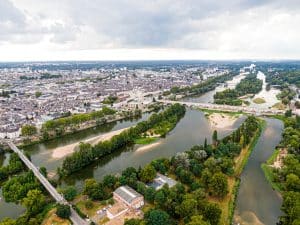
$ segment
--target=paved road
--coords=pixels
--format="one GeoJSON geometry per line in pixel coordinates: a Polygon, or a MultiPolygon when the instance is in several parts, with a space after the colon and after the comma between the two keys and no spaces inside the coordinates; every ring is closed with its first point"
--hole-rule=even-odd
{"type": "MultiPolygon", "coordinates": [[[[24,163],[34,174],[43,185],[46,189],[57,202],[61,204],[66,204],[72,206],[66,201],[62,195],[57,192],[57,191],[50,183],[40,172],[38,168],[23,154],[23,152],[18,149],[15,145],[15,144],[10,141],[7,141],[7,143],[12,150],[16,153],[17,153],[20,158],[24,163]]],[[[88,223],[78,215],[78,213],[71,207],[71,214],[70,218],[74,225],[87,225],[88,223]]]]}
{"type": "Polygon", "coordinates": [[[191,107],[193,106],[206,109],[212,109],[225,111],[236,112],[243,112],[251,114],[260,115],[273,115],[284,114],[285,111],[281,110],[271,109],[261,109],[244,106],[236,106],[222,105],[207,103],[202,103],[188,102],[180,101],[160,100],[156,100],[159,102],[166,104],[175,104],[177,103],[185,105],[191,107]]]}

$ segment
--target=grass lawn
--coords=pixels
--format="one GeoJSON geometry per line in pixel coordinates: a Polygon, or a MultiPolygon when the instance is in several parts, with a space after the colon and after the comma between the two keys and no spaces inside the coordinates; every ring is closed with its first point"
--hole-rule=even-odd
{"type": "Polygon", "coordinates": [[[72,223],[69,220],[63,219],[59,217],[55,214],[56,210],[57,209],[53,209],[49,211],[46,216],[42,224],[43,225],[69,225],[72,223]]]}
{"type": "Polygon", "coordinates": [[[157,140],[159,139],[155,137],[140,137],[142,138],[138,138],[134,140],[135,145],[136,144],[145,145],[150,144],[156,141],[157,140]]]}
{"type": "Polygon", "coordinates": [[[283,189],[282,188],[280,184],[275,182],[274,181],[274,174],[271,167],[270,166],[266,164],[262,164],[261,167],[263,171],[266,178],[271,185],[273,189],[279,192],[283,189]]]}
{"type": "Polygon", "coordinates": [[[93,217],[96,213],[99,210],[105,206],[100,203],[101,202],[96,201],[92,201],[93,203],[93,204],[92,208],[88,209],[86,208],[85,203],[87,201],[81,200],[76,203],[76,205],[82,212],[90,217],[93,217]]]}
{"type": "Polygon", "coordinates": [[[279,102],[275,104],[271,107],[274,108],[275,108],[279,110],[284,110],[286,107],[283,103],[279,102]]]}
{"type": "Polygon", "coordinates": [[[257,104],[261,104],[266,103],[265,99],[261,98],[256,98],[252,101],[257,104]]]}
{"type": "Polygon", "coordinates": [[[208,200],[211,202],[217,203],[220,207],[222,210],[221,218],[220,221],[219,225],[226,225],[230,224],[230,220],[229,222],[230,216],[230,207],[229,207],[233,194],[234,188],[236,181],[237,180],[233,177],[229,177],[228,180],[228,188],[229,192],[225,198],[221,199],[214,197],[208,197],[208,200]]]}
{"type": "Polygon", "coordinates": [[[209,116],[210,114],[217,113],[222,113],[237,117],[238,117],[242,114],[246,114],[242,112],[232,112],[228,111],[218,110],[205,109],[199,108],[199,110],[206,113],[205,116],[209,116]]]}
{"type": "Polygon", "coordinates": [[[280,150],[279,149],[275,149],[275,150],[271,156],[267,161],[268,166],[269,165],[273,164],[280,152],[280,150]]]}

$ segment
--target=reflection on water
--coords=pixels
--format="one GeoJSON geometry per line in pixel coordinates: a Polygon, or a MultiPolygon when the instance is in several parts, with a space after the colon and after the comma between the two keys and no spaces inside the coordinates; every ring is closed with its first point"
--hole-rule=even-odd
{"type": "Polygon", "coordinates": [[[204,94],[199,96],[187,97],[183,99],[183,101],[201,103],[213,103],[214,101],[213,95],[214,96],[216,92],[219,92],[224,90],[227,88],[234,89],[241,79],[245,78],[245,74],[241,74],[236,76],[231,80],[226,82],[226,85],[222,84],[215,88],[215,89],[204,94]]]}
{"type": "Polygon", "coordinates": [[[114,131],[135,125],[138,122],[145,120],[149,117],[150,113],[145,113],[141,118],[137,119],[125,120],[107,124],[93,128],[88,129],[71,135],[69,135],[43,143],[31,146],[24,148],[30,155],[33,163],[41,167],[46,167],[47,171],[51,173],[55,173],[57,168],[62,164],[63,160],[66,156],[59,158],[54,158],[52,157],[55,150],[59,148],[63,150],[72,150],[76,146],[78,142],[89,140],[107,132],[114,131]]]}
{"type": "MultiPolygon", "coordinates": [[[[280,93],[280,90],[273,88],[271,88],[268,92],[266,89],[267,84],[266,81],[265,76],[262,72],[258,72],[257,77],[258,78],[262,80],[263,80],[263,89],[259,93],[254,96],[254,98],[250,98],[244,99],[250,102],[250,107],[260,108],[263,109],[267,109],[271,107],[279,101],[276,96],[280,93]],[[262,104],[257,104],[252,101],[256,98],[263,98],[266,102],[262,104]]],[[[223,84],[219,86],[215,89],[204,94],[196,97],[189,97],[182,99],[185,101],[192,102],[207,103],[211,103],[215,102],[213,97],[216,92],[226,90],[224,89],[229,88],[233,89],[240,81],[242,79],[246,76],[242,74],[242,75],[235,76],[231,81],[226,81],[227,85],[224,86],[223,84]]]]}
{"type": "MultiPolygon", "coordinates": [[[[63,185],[74,185],[79,188],[82,187],[83,181],[87,178],[93,177],[99,180],[104,176],[111,173],[119,173],[126,168],[131,166],[136,167],[142,166],[157,158],[166,157],[170,157],[174,155],[178,152],[181,152],[190,148],[194,145],[204,143],[205,138],[207,138],[209,142],[213,131],[211,128],[209,123],[203,113],[197,110],[192,110],[188,109],[184,118],[182,118],[173,131],[168,134],[166,138],[162,139],[158,145],[153,145],[151,148],[144,151],[138,151],[139,146],[133,145],[109,155],[98,161],[92,165],[87,167],[74,175],[65,179],[63,185]]],[[[222,137],[231,133],[233,129],[239,126],[245,118],[241,116],[232,127],[231,129],[221,130],[218,131],[219,136],[222,137]]]]}
{"type": "Polygon", "coordinates": [[[280,141],[283,128],[283,125],[281,121],[274,119],[265,119],[267,123],[267,127],[263,132],[257,143],[241,176],[241,183],[237,199],[237,203],[235,213],[235,223],[243,225],[254,224],[260,224],[269,225],[276,224],[281,213],[280,209],[281,203],[281,199],[277,192],[272,190],[271,186],[266,179],[261,168],[261,163],[265,162],[270,157],[276,146],[280,141]],[[256,222],[258,223],[249,223],[252,221],[256,222]]]}

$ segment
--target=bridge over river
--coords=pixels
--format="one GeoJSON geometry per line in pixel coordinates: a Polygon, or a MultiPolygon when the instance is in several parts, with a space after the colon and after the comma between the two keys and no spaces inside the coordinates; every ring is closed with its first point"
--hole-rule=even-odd
{"type": "Polygon", "coordinates": [[[20,158],[29,169],[33,172],[36,177],[42,184],[50,194],[58,203],[68,205],[70,206],[71,212],[70,220],[72,221],[74,225],[86,225],[89,223],[88,222],[81,218],[78,214],[72,207],[64,198],[62,195],[57,192],[57,191],[50,183],[41,173],[37,167],[24,155],[22,151],[15,146],[15,144],[10,141],[7,141],[7,143],[12,150],[16,153],[17,153],[20,158]]]}
{"type": "Polygon", "coordinates": [[[278,115],[283,114],[286,112],[284,110],[268,109],[262,109],[244,106],[237,106],[223,105],[208,103],[201,103],[189,102],[181,101],[161,100],[156,100],[159,102],[166,104],[174,104],[178,103],[190,107],[198,107],[204,109],[216,110],[232,112],[242,112],[257,115],[278,115]]]}

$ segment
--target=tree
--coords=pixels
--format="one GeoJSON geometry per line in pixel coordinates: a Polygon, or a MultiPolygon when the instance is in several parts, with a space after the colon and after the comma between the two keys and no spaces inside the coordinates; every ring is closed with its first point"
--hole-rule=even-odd
{"type": "Polygon", "coordinates": [[[294,174],[288,174],[286,178],[286,186],[288,190],[295,191],[300,191],[300,180],[298,176],[294,174]]]}
{"type": "Polygon", "coordinates": [[[35,92],[35,97],[38,98],[42,95],[42,92],[38,91],[35,92]]]}
{"type": "Polygon", "coordinates": [[[199,215],[195,215],[197,216],[193,216],[192,215],[191,220],[187,225],[210,225],[210,223],[203,220],[203,216],[199,215]]]}
{"type": "Polygon", "coordinates": [[[140,176],[141,181],[147,183],[153,181],[153,180],[156,176],[156,171],[154,167],[150,164],[146,165],[141,171],[140,176]]]}
{"type": "Polygon", "coordinates": [[[165,203],[167,199],[167,198],[163,190],[158,190],[160,191],[157,191],[155,195],[155,199],[153,200],[155,200],[155,204],[159,206],[159,207],[163,207],[163,206],[165,203]]]}
{"type": "Polygon", "coordinates": [[[21,131],[21,135],[24,136],[31,136],[37,133],[37,128],[35,126],[27,124],[27,125],[22,126],[21,131]]]}
{"type": "Polygon", "coordinates": [[[287,110],[285,113],[286,118],[287,117],[291,117],[292,115],[292,110],[287,110]]]}
{"type": "Polygon", "coordinates": [[[24,198],[22,202],[23,205],[27,208],[27,212],[31,215],[34,215],[38,213],[42,210],[45,205],[45,198],[41,191],[36,189],[32,189],[34,190],[30,190],[27,194],[27,197],[24,198]]]}
{"type": "Polygon", "coordinates": [[[152,187],[150,187],[146,189],[145,194],[145,200],[151,202],[153,202],[155,197],[155,193],[156,193],[154,188],[152,187]]]}
{"type": "Polygon", "coordinates": [[[222,198],[226,196],[228,192],[228,181],[226,175],[220,172],[219,172],[215,174],[214,174],[209,185],[212,191],[212,194],[215,196],[221,197],[222,198]]]}
{"type": "Polygon", "coordinates": [[[117,181],[117,178],[115,176],[111,175],[107,175],[105,176],[104,176],[103,180],[103,184],[105,187],[109,187],[107,188],[113,189],[117,181]]]}
{"type": "Polygon", "coordinates": [[[4,218],[0,223],[0,225],[16,225],[16,221],[10,218],[4,218]]]}
{"type": "Polygon", "coordinates": [[[64,197],[67,201],[71,201],[74,200],[75,196],[76,198],[77,192],[77,191],[75,187],[73,186],[69,186],[65,188],[62,192],[64,196],[64,197]]]}
{"type": "Polygon", "coordinates": [[[89,200],[85,201],[85,208],[88,209],[92,209],[94,205],[93,201],[89,200]]]}
{"type": "Polygon", "coordinates": [[[171,223],[169,215],[164,211],[157,209],[153,209],[146,212],[144,217],[146,222],[146,225],[170,225],[171,223]]]}
{"type": "Polygon", "coordinates": [[[194,199],[188,198],[183,201],[182,202],[179,206],[176,207],[176,213],[180,215],[182,218],[187,216],[188,217],[193,215],[196,214],[197,210],[197,201],[194,199]]]}
{"type": "Polygon", "coordinates": [[[285,192],[283,195],[283,203],[281,209],[285,214],[285,215],[280,218],[281,224],[286,225],[294,224],[295,221],[300,220],[300,193],[298,192],[288,191],[290,192],[285,192]]]}
{"type": "Polygon", "coordinates": [[[218,134],[216,130],[215,129],[212,136],[213,144],[216,145],[217,144],[218,138],[218,134]]]}
{"type": "Polygon", "coordinates": [[[88,179],[84,181],[86,182],[85,183],[83,193],[88,195],[88,196],[94,200],[101,200],[105,199],[106,195],[106,193],[104,189],[102,184],[97,182],[95,179],[88,179]]]}
{"type": "Polygon", "coordinates": [[[219,223],[221,216],[222,211],[219,206],[215,203],[207,203],[204,208],[204,213],[203,211],[204,219],[208,221],[211,225],[215,225],[219,224],[219,223]]]}
{"type": "Polygon", "coordinates": [[[125,220],[125,221],[124,225],[140,225],[141,224],[141,220],[139,219],[132,218],[134,219],[125,220]]]}
{"type": "Polygon", "coordinates": [[[207,138],[205,138],[204,144],[204,148],[206,151],[207,148],[207,144],[208,146],[207,142],[207,138]]]}
{"type": "Polygon", "coordinates": [[[71,213],[70,207],[69,205],[59,204],[57,205],[57,209],[56,213],[58,217],[59,216],[61,218],[66,219],[70,217],[71,213]]]}

